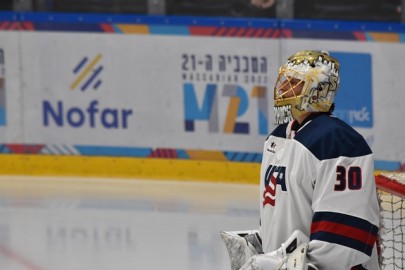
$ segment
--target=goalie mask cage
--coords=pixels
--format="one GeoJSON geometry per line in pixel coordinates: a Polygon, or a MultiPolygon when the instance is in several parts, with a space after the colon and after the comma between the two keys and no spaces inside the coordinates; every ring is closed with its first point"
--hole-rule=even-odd
{"type": "Polygon", "coordinates": [[[388,173],[376,175],[376,179],[377,191],[379,199],[381,211],[381,219],[379,235],[380,261],[381,269],[385,270],[398,269],[405,269],[405,257],[404,259],[405,248],[405,173],[388,173]]]}

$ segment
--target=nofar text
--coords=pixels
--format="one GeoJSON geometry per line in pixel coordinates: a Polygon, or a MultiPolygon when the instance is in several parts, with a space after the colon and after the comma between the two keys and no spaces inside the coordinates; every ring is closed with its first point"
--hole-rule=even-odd
{"type": "Polygon", "coordinates": [[[86,109],[74,106],[67,108],[63,105],[66,105],[61,101],[57,101],[54,106],[51,101],[43,101],[43,125],[47,127],[54,123],[58,127],[69,126],[75,128],[85,127],[96,128],[101,127],[109,129],[127,129],[129,124],[129,119],[133,114],[132,109],[108,108],[99,108],[99,102],[96,100],[91,100],[86,109]]]}

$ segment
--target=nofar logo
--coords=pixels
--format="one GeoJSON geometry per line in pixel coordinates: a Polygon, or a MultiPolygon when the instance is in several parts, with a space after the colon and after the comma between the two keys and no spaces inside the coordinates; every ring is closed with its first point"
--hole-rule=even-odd
{"type": "Polygon", "coordinates": [[[87,56],[82,58],[80,62],[77,64],[73,70],[73,72],[76,76],[70,87],[71,90],[76,90],[80,85],[80,91],[84,91],[91,87],[96,91],[102,83],[101,79],[98,78],[103,69],[103,66],[99,64],[100,60],[101,60],[102,56],[101,54],[97,54],[94,58],[90,60],[87,56]]]}
{"type": "MultiPolygon", "coordinates": [[[[44,100],[42,105],[43,117],[43,125],[46,127],[58,127],[63,128],[67,127],[76,128],[80,128],[84,127],[91,128],[118,129],[128,129],[133,112],[132,108],[125,108],[109,107],[98,99],[93,99],[89,101],[87,105],[75,98],[66,98],[62,100],[44,100]]],[[[82,58],[74,68],[72,73],[76,75],[70,86],[70,90],[74,90],[79,89],[83,92],[90,88],[97,90],[103,82],[98,78],[104,67],[100,63],[102,55],[98,54],[94,58],[90,59],[87,57],[82,58]]]]}

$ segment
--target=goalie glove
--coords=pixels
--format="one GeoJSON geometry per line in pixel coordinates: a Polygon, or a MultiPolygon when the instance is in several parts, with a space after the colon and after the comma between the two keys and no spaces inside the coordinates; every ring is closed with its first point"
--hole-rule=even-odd
{"type": "Polygon", "coordinates": [[[231,266],[231,270],[240,270],[241,266],[245,264],[248,259],[255,255],[263,253],[261,244],[261,240],[259,235],[257,231],[221,231],[221,236],[224,243],[227,249],[230,258],[231,266]]]}
{"type": "Polygon", "coordinates": [[[277,269],[278,270],[317,270],[319,269],[312,264],[308,263],[307,262],[307,256],[306,256],[308,248],[308,243],[303,243],[290,255],[282,261],[286,261],[286,263],[282,262],[277,269]]]}
{"type": "Polygon", "coordinates": [[[301,231],[297,230],[286,240],[278,250],[268,253],[260,255],[255,255],[250,258],[239,270],[307,270],[312,269],[316,270],[316,267],[310,264],[307,264],[306,257],[307,249],[308,245],[307,242],[309,241],[308,237],[304,235],[301,231]]]}

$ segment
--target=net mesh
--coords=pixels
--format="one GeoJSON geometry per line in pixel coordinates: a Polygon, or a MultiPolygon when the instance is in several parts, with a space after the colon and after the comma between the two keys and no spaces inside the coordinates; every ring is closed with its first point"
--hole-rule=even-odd
{"type": "Polygon", "coordinates": [[[398,269],[405,269],[405,260],[404,256],[405,250],[405,181],[405,173],[391,173],[389,174],[380,174],[376,176],[376,182],[381,211],[381,220],[379,236],[380,258],[381,268],[385,270],[398,269]]]}

